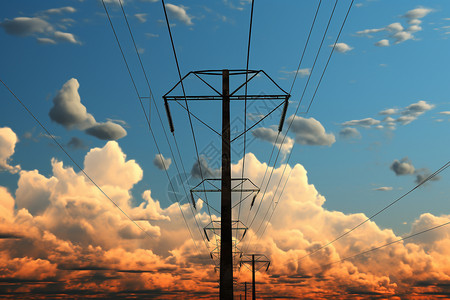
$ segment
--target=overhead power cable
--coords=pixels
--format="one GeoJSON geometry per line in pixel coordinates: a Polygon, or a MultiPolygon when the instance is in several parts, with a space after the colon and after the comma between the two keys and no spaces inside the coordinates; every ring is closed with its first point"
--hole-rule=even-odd
{"type": "MultiPolygon", "coordinates": [[[[182,77],[178,59],[172,34],[166,8],[165,1],[161,0],[166,22],[172,48],[173,55],[174,57],[181,86],[185,102],[185,107],[187,111],[191,132],[193,139],[197,160],[198,165],[201,179],[202,180],[204,189],[205,189],[203,172],[200,159],[196,138],[193,126],[192,121],[191,115],[183,81],[183,77],[182,77]]],[[[207,208],[211,223],[214,229],[214,224],[212,221],[212,217],[210,209],[207,204],[207,208]]],[[[207,196],[205,191],[205,202],[208,204],[207,196]]]]}
{"type": "MultiPolygon", "coordinates": [[[[103,6],[107,16],[114,35],[126,67],[134,88],[139,101],[140,105],[145,117],[148,127],[157,149],[158,153],[161,153],[157,140],[151,127],[149,118],[146,112],[141,98],[134,79],[127,61],[121,45],[116,32],[110,16],[107,8],[103,0],[102,1],[103,6]]],[[[176,199],[181,213],[186,225],[194,244],[198,252],[200,252],[198,247],[196,243],[191,230],[185,217],[178,200],[176,199]]],[[[174,193],[176,198],[175,190],[171,181],[164,161],[160,155],[160,161],[163,166],[170,185],[174,193]]],[[[148,85],[150,92],[151,90],[150,85],[148,81],[148,85]]],[[[121,5],[121,0],[119,0],[121,5]]],[[[124,13],[124,14],[126,18],[126,14],[124,13]]],[[[143,62],[140,60],[141,64],[143,62]]],[[[134,37],[133,40],[134,43],[134,37]]]]}
{"type": "MultiPolygon", "coordinates": [[[[312,103],[326,71],[330,60],[335,49],[335,46],[339,39],[343,29],[345,25],[354,2],[354,0],[352,0],[346,13],[346,14],[334,43],[327,60],[327,62],[323,70],[319,81],[315,89],[315,91],[309,105],[308,111],[312,103]]],[[[295,142],[289,154],[281,176],[274,194],[271,201],[271,205],[268,208],[262,222],[260,224],[257,231],[258,232],[263,224],[277,193],[290,159],[295,146],[295,142]]],[[[311,76],[309,76],[307,83],[304,89],[299,103],[293,117],[289,123],[288,128],[281,144],[283,144],[288,133],[298,112],[301,103],[303,99],[311,76]]],[[[286,181],[285,186],[286,186],[288,179],[289,181],[290,172],[286,181]]],[[[312,68],[311,73],[312,73],[315,65],[315,61],[312,68]]],[[[275,210],[277,206],[279,201],[278,201],[273,210],[275,210]]],[[[267,221],[266,226],[267,228],[268,223],[267,221]]],[[[271,215],[273,215],[273,211],[271,215]]],[[[261,238],[261,234],[259,238],[261,238]]],[[[320,53],[320,47],[319,50],[320,53]]]]}
{"type": "Polygon", "coordinates": [[[421,182],[407,192],[378,211],[377,212],[347,231],[335,238],[331,241],[325,244],[313,251],[305,255],[296,261],[300,261],[307,257],[308,257],[329,246],[352,232],[377,216],[388,209],[401,200],[410,194],[424,184],[432,179],[450,166],[450,160],[441,167],[421,182]]]}
{"type": "Polygon", "coordinates": [[[425,233],[444,227],[450,224],[450,220],[449,222],[444,223],[415,233],[401,238],[391,242],[370,249],[359,253],[354,255],[348,256],[339,260],[321,266],[316,269],[322,269],[334,264],[340,263],[357,257],[363,255],[373,252],[392,245],[412,238],[425,233]]]}
{"type": "Polygon", "coordinates": [[[145,234],[149,237],[153,239],[153,237],[146,231],[134,220],[114,201],[106,194],[103,190],[84,170],[72,157],[61,144],[57,141],[55,137],[37,118],[31,111],[18,97],[6,84],[1,78],[0,81],[4,86],[10,93],[21,105],[36,122],[46,133],[53,141],[64,153],[72,162],[83,174],[109,201],[117,207],[121,213],[125,216],[137,227],[145,234]]]}
{"type": "MultiPolygon", "coordinates": [[[[317,52],[312,66],[311,71],[304,88],[303,92],[296,109],[294,116],[296,115],[299,109],[306,91],[310,81],[312,73],[314,72],[316,64],[324,42],[336,9],[339,0],[336,0],[329,18],[317,52]]],[[[285,134],[284,135],[276,155],[274,163],[274,167],[272,169],[262,196],[260,204],[257,211],[254,216],[250,224],[249,229],[251,225],[252,225],[256,218],[257,213],[260,207],[266,193],[275,168],[277,162],[283,145],[286,139],[288,133],[293,123],[294,119],[295,118],[291,118],[289,125],[285,134]]],[[[310,30],[312,30],[315,21],[314,20],[310,30]]],[[[316,11],[317,12],[320,7],[320,2],[316,11]]],[[[264,217],[260,224],[264,222],[264,217]]],[[[271,203],[268,207],[270,210],[271,203]]],[[[292,147],[291,152],[292,152],[292,147]]]]}
{"type": "MultiPolygon", "coordinates": [[[[163,122],[151,88],[149,79],[146,72],[139,52],[135,41],[133,33],[126,14],[121,0],[119,0],[120,6],[125,20],[127,25],[128,30],[134,46],[135,52],[139,60],[140,66],[145,78],[145,80],[149,90],[149,98],[150,108],[153,101],[159,121],[162,127],[165,138],[174,161],[175,166],[179,176],[181,179],[181,174],[179,169],[178,164],[173,151],[166,132],[165,127],[163,122]]],[[[209,253],[209,248],[201,229],[198,223],[196,215],[189,201],[188,202],[192,213],[197,227],[202,238],[209,253]]],[[[149,128],[150,126],[151,108],[149,111],[148,119],[146,116],[146,118],[149,128]]],[[[178,144],[176,140],[175,134],[173,134],[173,138],[179,154],[178,144]]],[[[186,195],[186,199],[189,199],[184,182],[182,185],[186,195]]],[[[184,171],[184,163],[180,154],[179,158],[184,171]]],[[[182,214],[185,220],[184,214],[179,203],[178,204],[179,208],[182,214]]],[[[118,44],[120,45],[119,39],[116,39],[118,44]]],[[[162,158],[160,157],[161,162],[164,164],[162,158]]],[[[188,224],[185,219],[186,227],[188,224]]],[[[185,183],[187,184],[187,179],[185,183]]]]}
{"type": "MultiPolygon", "coordinates": [[[[247,86],[248,80],[248,74],[250,54],[251,40],[252,28],[253,18],[254,4],[254,0],[252,0],[250,18],[249,30],[248,39],[247,56],[246,63],[245,86],[244,107],[244,134],[243,138],[244,142],[243,148],[243,152],[242,171],[241,176],[243,181],[245,169],[246,149],[246,145],[247,139],[246,141],[247,134],[246,136],[247,128],[247,104],[248,84],[247,86]]],[[[238,212],[238,216],[237,220],[240,221],[241,205],[244,187],[242,183],[241,187],[240,198],[238,212]]],[[[236,240],[237,238],[238,232],[236,229],[236,240]]]]}

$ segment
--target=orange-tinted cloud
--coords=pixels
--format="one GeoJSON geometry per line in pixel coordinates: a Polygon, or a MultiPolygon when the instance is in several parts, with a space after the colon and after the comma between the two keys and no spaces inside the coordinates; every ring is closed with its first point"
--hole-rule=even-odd
{"type": "MultiPolygon", "coordinates": [[[[101,148],[90,149],[84,160],[84,169],[114,201],[145,230],[146,235],[128,219],[81,173],[55,159],[51,161],[52,175],[48,177],[35,170],[22,170],[19,174],[18,187],[14,194],[0,186],[0,265],[1,295],[22,298],[31,295],[44,298],[48,295],[76,295],[108,298],[135,295],[145,298],[168,299],[217,299],[218,278],[196,224],[206,226],[211,220],[201,200],[197,202],[196,220],[189,204],[174,204],[164,208],[151,194],[150,190],[144,192],[139,206],[132,205],[131,189],[143,178],[142,168],[133,160],[127,158],[117,142],[111,141],[101,148]],[[187,230],[180,208],[192,231],[187,230]]],[[[291,175],[281,199],[277,187],[285,165],[275,169],[254,223],[239,247],[249,253],[253,251],[267,255],[272,262],[268,273],[264,269],[257,273],[258,293],[261,297],[307,297],[317,299],[370,297],[377,298],[425,297],[425,295],[448,295],[450,279],[450,228],[443,228],[340,263],[334,262],[399,238],[392,230],[379,228],[375,222],[368,222],[347,236],[312,255],[307,255],[367,218],[364,214],[346,214],[325,209],[323,205],[326,200],[308,180],[307,172],[302,165],[286,166],[291,175]],[[277,209],[269,224],[262,221],[262,217],[271,214],[276,205],[277,209]]],[[[411,225],[411,234],[449,221],[450,216],[435,216],[425,212],[411,225]]],[[[260,185],[267,166],[250,153],[246,157],[246,176],[260,185]]],[[[250,223],[262,198],[260,192],[245,224],[250,223]]],[[[251,280],[250,272],[243,267],[238,279],[239,283],[251,280]]],[[[242,218],[245,222],[251,200],[242,203],[242,218]]],[[[233,176],[241,177],[241,163],[232,166],[233,176]]],[[[214,249],[214,238],[211,243],[206,243],[210,251],[214,249]]]]}

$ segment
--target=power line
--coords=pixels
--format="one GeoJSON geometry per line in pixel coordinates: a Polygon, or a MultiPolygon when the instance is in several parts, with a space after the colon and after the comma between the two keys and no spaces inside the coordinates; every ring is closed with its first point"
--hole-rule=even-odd
{"type": "MultiPolygon", "coordinates": [[[[327,33],[337,5],[339,0],[336,0],[334,5],[321,41],[312,66],[311,69],[310,75],[303,90],[303,92],[294,114],[295,117],[299,109],[308,86],[311,78],[311,74],[314,72],[316,64],[324,42],[327,33]]],[[[281,149],[295,118],[291,118],[289,125],[280,145],[274,162],[274,166],[271,171],[261,201],[263,200],[266,193],[275,168],[276,163],[281,152],[281,149]]],[[[249,227],[252,225],[256,217],[256,213],[249,227]]],[[[264,218],[261,223],[263,225],[264,218]]],[[[269,210],[271,205],[270,204],[268,208],[269,210]]],[[[292,148],[290,152],[292,154],[292,148]]],[[[311,26],[312,31],[313,26],[311,26]]],[[[308,45],[306,43],[305,47],[308,45]]],[[[317,7],[320,8],[320,6],[317,7]]]]}
{"type": "MultiPolygon", "coordinates": [[[[254,0],[252,0],[250,19],[249,32],[248,39],[247,56],[246,63],[245,86],[244,109],[244,136],[243,155],[242,170],[241,177],[244,178],[246,149],[247,116],[247,102],[248,84],[247,86],[248,80],[248,74],[250,54],[251,39],[252,29],[253,18],[254,4],[254,0]]],[[[241,206],[242,198],[243,194],[242,189],[243,191],[243,183],[241,189],[239,205],[238,214],[238,221],[240,220],[241,206]]],[[[238,232],[236,229],[236,240],[238,232]]]]}
{"type": "Polygon", "coordinates": [[[106,198],[118,208],[120,212],[124,215],[136,226],[149,237],[154,238],[148,233],[134,220],[115,202],[103,191],[100,186],[95,183],[95,182],[84,170],[72,157],[50,132],[37,118],[6,84],[1,78],[0,80],[1,82],[10,93],[22,106],[28,113],[39,125],[65,154],[72,162],[84,175],[106,198]]]}
{"type": "Polygon", "coordinates": [[[389,246],[414,237],[431,231],[434,230],[444,227],[450,224],[450,221],[427,229],[421,231],[401,238],[383,245],[375,247],[357,254],[346,257],[337,261],[335,261],[325,265],[323,265],[315,269],[321,268],[322,269],[328,266],[348,260],[362,255],[376,251],[389,246]]]}
{"type": "Polygon", "coordinates": [[[424,184],[430,180],[449,167],[450,167],[450,160],[440,168],[430,175],[425,179],[407,192],[398,198],[387,205],[377,212],[371,216],[367,218],[362,222],[355,226],[351,229],[345,232],[324,245],[313,251],[305,255],[296,261],[300,261],[307,257],[308,257],[329,246],[352,232],[377,216],[404,198],[424,184]]]}
{"type": "Polygon", "coordinates": [[[299,71],[301,67],[307,47],[308,44],[314,27],[318,13],[319,12],[322,1],[323,0],[320,0],[317,7],[309,32],[303,51],[301,55],[297,69],[290,89],[289,94],[291,94],[295,84],[296,80],[298,76],[299,71]]]}
{"type": "MultiPolygon", "coordinates": [[[[158,152],[161,153],[160,149],[153,131],[151,127],[149,118],[146,112],[141,98],[133,77],[127,61],[119,40],[107,8],[103,0],[102,3],[104,8],[114,35],[119,48],[121,53],[127,69],[133,85],[141,106],[143,112],[148,125],[149,130],[151,134],[158,152]]],[[[179,207],[183,218],[196,248],[198,252],[200,252],[183,212],[177,198],[176,199],[179,207]]],[[[171,181],[166,167],[164,161],[160,155],[160,159],[163,166],[170,185],[173,191],[176,198],[175,190],[171,181]]],[[[126,15],[124,12],[122,6],[122,10],[126,19],[126,15]]],[[[148,81],[147,82],[149,88],[151,92],[150,86],[148,81]]],[[[142,68],[143,68],[142,61],[139,59],[141,63],[142,68]]],[[[132,28],[128,27],[131,34],[131,29],[132,28]]],[[[121,5],[122,5],[121,1],[119,0],[121,5]]],[[[146,71],[143,69],[144,73],[146,71]]],[[[148,80],[147,75],[146,78],[148,80]]],[[[133,42],[134,44],[134,37],[133,42]]]]}
{"type": "MultiPolygon", "coordinates": [[[[339,39],[352,7],[354,0],[352,0],[350,4],[344,19],[334,43],[331,51],[327,60],[327,62],[324,68],[319,81],[316,87],[308,108],[307,112],[308,112],[314,99],[318,89],[321,83],[335,48],[336,43],[339,39]]],[[[275,192],[272,199],[271,204],[273,203],[278,190],[283,178],[286,169],[289,161],[291,157],[295,143],[290,152],[278,184],[275,192]]],[[[307,84],[304,90],[300,101],[296,111],[294,115],[296,115],[304,96],[306,90],[307,84]]],[[[279,199],[272,212],[268,222],[266,223],[265,228],[263,232],[266,230],[268,223],[273,215],[274,211],[278,205],[279,199]]],[[[270,209],[271,205],[270,205],[257,231],[258,232],[263,224],[264,220],[268,213],[270,209]]],[[[295,118],[292,118],[286,133],[285,138],[286,136],[295,118]]],[[[287,179],[283,188],[283,191],[289,179],[292,169],[288,175],[287,179]]],[[[285,142],[283,138],[282,144],[285,142]]],[[[310,76],[307,83],[308,85],[309,80],[310,76]]],[[[281,198],[282,191],[280,195],[281,198]]]]}
{"type": "MultiPolygon", "coordinates": [[[[163,133],[167,142],[171,154],[174,159],[174,163],[180,178],[181,176],[175,156],[172,149],[171,145],[167,136],[164,124],[161,117],[160,113],[150,86],[150,83],[138,50],[131,27],[129,23],[121,0],[119,1],[124,18],[134,46],[135,52],[137,56],[149,90],[149,95],[150,109],[151,107],[151,102],[153,102],[161,125],[163,129],[163,133]]],[[[206,248],[208,249],[208,246],[197,221],[196,214],[195,214],[189,201],[188,202],[192,213],[201,237],[205,243],[206,248]]],[[[150,128],[150,118],[151,110],[149,110],[149,114],[148,118],[146,117],[147,122],[150,128]]],[[[179,154],[178,146],[175,135],[173,133],[173,138],[179,154]]],[[[185,188],[185,184],[182,184],[186,195],[186,199],[188,199],[188,195],[185,188]]],[[[180,154],[180,162],[183,167],[185,173],[183,161],[180,154]]],[[[184,214],[179,203],[177,203],[184,218],[184,214]]],[[[164,166],[164,163],[161,157],[160,159],[164,166]]],[[[187,221],[185,225],[189,227],[187,221]]],[[[120,42],[117,40],[118,44],[120,42]]],[[[194,115],[195,119],[197,117],[194,115]]],[[[168,171],[165,169],[166,173],[168,171]]]]}
{"type": "MultiPolygon", "coordinates": [[[[178,60],[174,43],[172,34],[168,17],[164,0],[161,0],[165,17],[167,27],[171,43],[173,53],[181,86],[184,97],[185,103],[191,131],[193,139],[199,170],[201,177],[203,183],[204,180],[203,173],[199,155],[197,143],[190,112],[183,81],[178,60]]],[[[208,205],[207,207],[211,222],[213,225],[211,213],[208,205]]],[[[205,191],[205,199],[206,203],[208,203],[208,199],[205,191]]],[[[203,185],[204,188],[204,182],[203,185]]]]}

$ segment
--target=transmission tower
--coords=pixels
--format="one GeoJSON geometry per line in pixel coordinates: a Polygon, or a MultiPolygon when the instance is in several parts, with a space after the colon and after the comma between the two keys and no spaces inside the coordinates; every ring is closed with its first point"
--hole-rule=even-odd
{"type": "MultiPolygon", "coordinates": [[[[257,122],[232,139],[230,132],[230,101],[243,101],[252,100],[256,101],[273,100],[283,101],[276,108],[283,106],[278,129],[281,133],[285,118],[290,95],[280,87],[262,70],[224,70],[213,70],[193,71],[188,73],[170,90],[163,97],[170,129],[173,134],[175,129],[169,105],[171,101],[176,102],[184,108],[188,114],[207,126],[219,135],[222,141],[221,178],[206,179],[202,178],[202,182],[195,188],[191,190],[192,204],[196,210],[194,194],[219,191],[221,195],[220,209],[213,208],[220,216],[220,232],[211,219],[211,229],[207,226],[204,230],[207,239],[209,240],[207,230],[212,230],[214,234],[220,233],[220,246],[211,253],[211,258],[219,251],[220,266],[220,300],[233,300],[233,270],[239,262],[232,257],[239,253],[237,245],[232,236],[233,225],[240,224],[239,220],[232,220],[232,191],[243,192],[247,190],[253,194],[252,206],[259,189],[252,183],[253,187],[248,189],[244,187],[244,182],[252,182],[245,178],[231,178],[231,143],[261,122],[266,116],[262,118],[257,122]],[[196,116],[189,110],[188,101],[222,101],[222,127],[221,131],[216,131],[196,116]],[[258,76],[263,76],[268,79],[282,94],[237,94],[241,89],[258,76]],[[185,95],[183,82],[191,76],[198,79],[214,93],[213,95],[185,95]],[[230,93],[230,76],[245,76],[246,80],[230,93]],[[216,77],[221,76],[222,82],[222,92],[217,91],[204,77],[216,77]],[[208,189],[204,186],[216,180],[221,183],[220,188],[208,189]],[[170,95],[180,84],[183,88],[183,95],[170,95]],[[232,182],[237,180],[238,184],[233,187],[232,182]],[[201,185],[203,189],[197,188],[201,185]]],[[[205,198],[204,202],[209,208],[214,207],[205,198]]],[[[242,236],[244,236],[247,228],[238,226],[236,230],[245,230],[242,236]]],[[[239,204],[250,196],[240,200],[239,204]]],[[[198,160],[199,169],[202,165],[198,160]]]]}
{"type": "Polygon", "coordinates": [[[266,273],[269,268],[270,264],[270,261],[265,255],[261,254],[249,254],[251,255],[246,255],[241,259],[240,264],[241,265],[251,264],[252,278],[252,300],[256,300],[256,285],[255,274],[256,272],[264,267],[266,267],[266,273]]]}

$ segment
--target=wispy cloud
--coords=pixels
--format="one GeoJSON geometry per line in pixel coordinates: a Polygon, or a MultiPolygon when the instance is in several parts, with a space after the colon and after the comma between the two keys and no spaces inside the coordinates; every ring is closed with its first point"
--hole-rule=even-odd
{"type": "Polygon", "coordinates": [[[407,20],[406,21],[405,27],[399,22],[392,23],[384,27],[378,28],[372,28],[361,30],[356,32],[356,35],[371,38],[382,33],[383,38],[374,43],[375,46],[382,47],[388,47],[395,44],[399,44],[409,40],[415,39],[414,34],[424,29],[419,25],[422,23],[422,19],[434,10],[422,7],[418,8],[414,9],[407,12],[401,17],[407,20]]]}
{"type": "Polygon", "coordinates": [[[187,11],[187,8],[183,6],[179,5],[178,6],[173,4],[167,3],[165,5],[168,12],[171,17],[182,22],[186,25],[191,26],[195,24],[192,21],[192,16],[188,15],[186,9],[187,11]]]}

